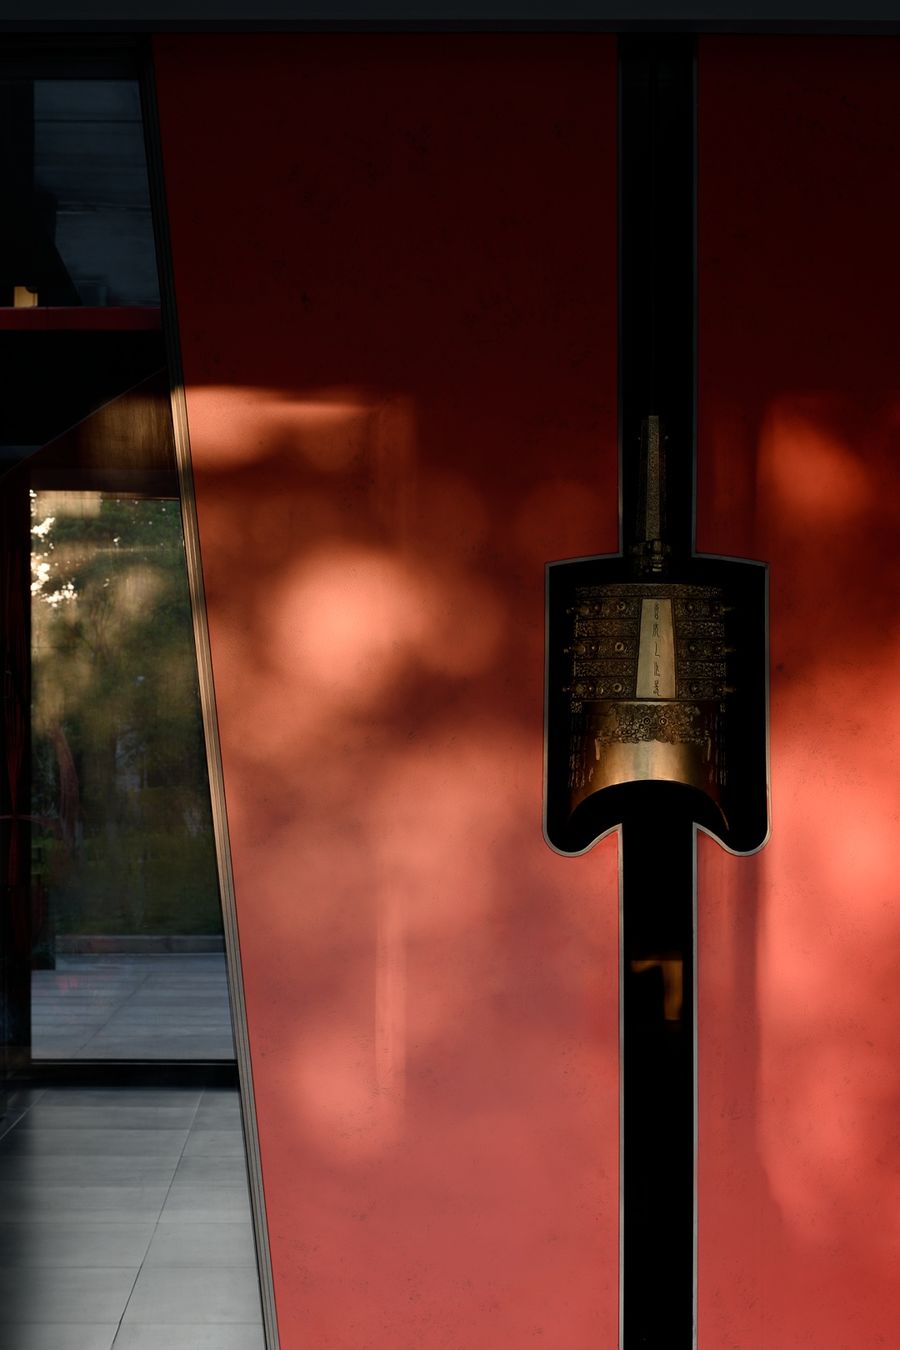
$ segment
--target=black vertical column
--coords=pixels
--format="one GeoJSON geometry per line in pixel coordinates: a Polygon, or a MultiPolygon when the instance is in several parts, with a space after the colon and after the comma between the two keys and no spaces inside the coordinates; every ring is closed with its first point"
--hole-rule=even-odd
{"type": "Polygon", "coordinates": [[[0,493],[0,662],[3,682],[2,727],[4,759],[0,785],[0,1053],[4,1077],[18,1071],[30,1057],[31,1027],[30,991],[31,951],[30,881],[31,877],[30,606],[30,520],[27,476],[20,472],[9,474],[0,493]]]}
{"type": "MultiPolygon", "coordinates": [[[[623,1344],[625,1349],[687,1350],[693,1343],[694,1279],[693,822],[698,816],[698,794],[673,783],[632,784],[623,795],[622,856],[623,878],[623,1344]]],[[[694,39],[678,36],[620,38],[620,401],[624,546],[637,535],[641,424],[651,414],[659,417],[665,440],[666,534],[676,569],[690,558],[693,540],[695,210],[694,39]]]]}
{"type": "Polygon", "coordinates": [[[67,306],[80,305],[81,300],[55,245],[57,202],[51,194],[38,186],[35,173],[35,80],[24,75],[14,78],[0,78],[0,175],[3,185],[3,209],[0,213],[0,305],[13,306],[15,287],[23,287],[33,291],[41,305],[67,306]]]}
{"type": "Polygon", "coordinates": [[[693,825],[687,791],[675,785],[655,784],[632,788],[633,802],[622,826],[623,906],[623,1185],[624,1189],[622,1329],[624,1349],[687,1350],[692,1345],[694,1308],[694,1113],[693,937],[693,825]],[[640,818],[641,797],[647,802],[647,812],[640,818]]]}
{"type": "Polygon", "coordinates": [[[36,284],[34,249],[34,82],[28,79],[14,80],[0,80],[0,164],[4,185],[4,208],[0,216],[0,304],[10,307],[13,303],[15,286],[32,286],[36,284]]]}
{"type": "Polygon", "coordinates": [[[693,458],[695,406],[695,43],[690,37],[627,37],[620,38],[619,276],[620,427],[623,456],[623,524],[626,538],[635,531],[641,422],[650,415],[660,416],[666,437],[668,536],[674,558],[689,556],[693,542],[693,458]]]}
{"type": "Polygon", "coordinates": [[[696,188],[694,39],[679,36],[620,39],[620,322],[621,554],[548,563],[546,837],[564,854],[582,853],[615,824],[622,828],[623,1187],[621,1331],[624,1349],[690,1350],[694,1341],[695,1273],[694,836],[696,823],[735,851],[754,851],[766,837],[766,572],[758,563],[694,554],[696,188]],[[671,621],[649,613],[645,643],[644,606],[651,597],[670,607],[671,621]],[[665,691],[651,683],[671,663],[665,691]],[[642,659],[648,676],[640,694],[642,659]]]}

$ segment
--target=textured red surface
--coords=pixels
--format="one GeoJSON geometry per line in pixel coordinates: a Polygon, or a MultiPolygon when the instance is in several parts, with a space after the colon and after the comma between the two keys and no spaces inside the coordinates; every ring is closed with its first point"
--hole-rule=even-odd
{"type": "Polygon", "coordinates": [[[896,689],[900,658],[900,369],[896,302],[900,284],[900,44],[896,39],[704,38],[700,50],[700,382],[699,549],[767,559],[771,565],[772,836],[766,849],[753,859],[733,859],[703,839],[700,866],[700,1246],[699,1321],[701,1350],[827,1350],[900,1345],[900,1115],[900,882],[897,869],[900,727],[896,689]]]}
{"type": "Polygon", "coordinates": [[[607,36],[161,36],[155,44],[165,171],[282,1350],[593,1349],[615,1345],[618,1238],[617,892],[615,839],[578,861],[556,857],[541,840],[543,568],[548,559],[616,549],[615,44],[607,36]]]}

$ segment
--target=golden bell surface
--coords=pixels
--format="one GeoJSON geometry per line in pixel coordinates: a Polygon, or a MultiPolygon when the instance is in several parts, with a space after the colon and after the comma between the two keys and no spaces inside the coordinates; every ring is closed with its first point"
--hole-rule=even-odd
{"type": "Polygon", "coordinates": [[[568,682],[566,689],[570,706],[569,809],[573,813],[586,799],[607,787],[642,781],[671,781],[701,790],[720,808],[723,781],[722,716],[726,685],[724,598],[720,587],[646,581],[577,587],[569,613],[568,682]]]}

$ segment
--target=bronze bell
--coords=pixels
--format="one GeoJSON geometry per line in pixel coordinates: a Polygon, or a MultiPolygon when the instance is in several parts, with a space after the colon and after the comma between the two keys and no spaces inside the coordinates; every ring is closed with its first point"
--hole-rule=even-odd
{"type": "Polygon", "coordinates": [[[720,809],[724,770],[722,759],[722,718],[726,688],[724,598],[721,588],[650,580],[578,587],[570,611],[570,681],[566,691],[570,699],[569,808],[572,813],[586,798],[606,787],[639,781],[658,780],[678,782],[705,792],[720,809]]]}
{"type": "Polygon", "coordinates": [[[636,541],[630,549],[634,581],[578,586],[569,612],[570,703],[569,808],[571,813],[591,795],[606,787],[647,780],[673,781],[703,791],[721,810],[722,764],[722,718],[726,688],[724,593],[720,587],[667,581],[670,550],[665,541],[665,445],[657,416],[649,416],[642,424],[641,473],[636,541]]]}

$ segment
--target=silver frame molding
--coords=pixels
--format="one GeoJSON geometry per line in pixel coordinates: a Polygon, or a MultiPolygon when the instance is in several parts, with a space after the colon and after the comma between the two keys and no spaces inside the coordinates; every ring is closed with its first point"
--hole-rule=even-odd
{"type": "Polygon", "coordinates": [[[182,522],[192,617],[224,933],[227,975],[237,1066],[266,1350],[280,1350],[247,1018],[243,984],[240,945],[210,643],[179,336],[152,52],[147,47],[141,64],[140,87],[161,302],[162,325],[170,387],[182,522]]]}

